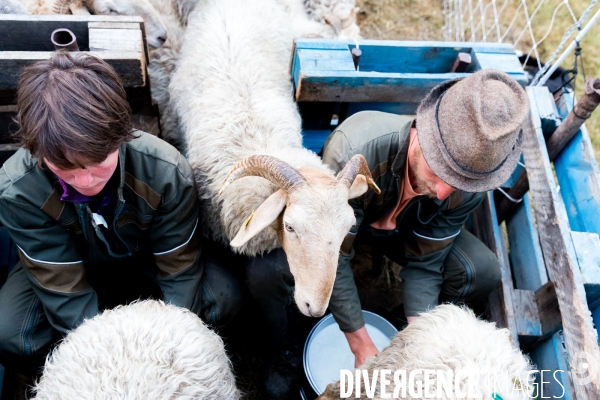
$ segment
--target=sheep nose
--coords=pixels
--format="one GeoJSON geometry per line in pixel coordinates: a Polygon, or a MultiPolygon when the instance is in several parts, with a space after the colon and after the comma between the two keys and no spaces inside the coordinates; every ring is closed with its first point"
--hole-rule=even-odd
{"type": "Polygon", "coordinates": [[[305,303],[307,308],[308,313],[311,317],[312,315],[311,308],[309,303],[307,303],[309,302],[305,303]]]}
{"type": "Polygon", "coordinates": [[[167,39],[167,35],[166,33],[163,35],[158,37],[157,39],[161,45],[164,45],[167,39]]]}

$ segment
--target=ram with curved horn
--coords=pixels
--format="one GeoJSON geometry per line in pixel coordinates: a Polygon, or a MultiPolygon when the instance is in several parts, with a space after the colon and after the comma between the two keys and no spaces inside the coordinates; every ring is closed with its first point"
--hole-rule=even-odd
{"type": "Polygon", "coordinates": [[[299,309],[305,314],[311,316],[320,316],[325,312],[332,292],[337,267],[339,250],[345,236],[355,222],[353,210],[348,204],[348,200],[364,194],[370,187],[379,194],[379,189],[373,181],[365,159],[362,155],[355,155],[335,179],[331,174],[310,166],[304,167],[297,170],[285,162],[267,155],[250,156],[241,161],[231,172],[223,185],[224,189],[241,177],[254,176],[265,178],[278,188],[245,220],[236,236],[230,243],[232,247],[241,247],[267,227],[274,225],[279,243],[286,253],[290,269],[295,278],[295,299],[299,309]]]}
{"type": "Polygon", "coordinates": [[[209,237],[226,244],[231,244],[237,252],[250,256],[258,256],[280,247],[285,251],[295,282],[295,299],[300,311],[306,315],[321,316],[327,307],[336,273],[340,245],[356,220],[347,199],[366,191],[370,176],[364,159],[350,162],[338,179],[316,154],[302,146],[301,119],[294,98],[288,67],[293,33],[284,7],[278,6],[280,0],[202,0],[190,15],[178,65],[169,85],[170,97],[185,139],[188,159],[194,172],[203,212],[203,224],[209,237]]]}

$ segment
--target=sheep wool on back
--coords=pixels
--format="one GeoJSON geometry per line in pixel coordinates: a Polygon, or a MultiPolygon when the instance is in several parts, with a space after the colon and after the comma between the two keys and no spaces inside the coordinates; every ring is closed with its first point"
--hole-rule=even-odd
{"type": "Polygon", "coordinates": [[[85,322],[69,334],[47,359],[43,376],[34,389],[38,400],[62,399],[67,400],[96,399],[149,400],[199,399],[210,400],[238,400],[240,396],[235,384],[235,379],[221,339],[216,333],[212,331],[191,311],[152,300],[148,300],[109,310],[85,322]]]}
{"type": "MultiPolygon", "coordinates": [[[[406,377],[414,370],[441,370],[456,378],[453,383],[460,388],[461,394],[452,390],[450,397],[445,390],[437,391],[437,376],[433,374],[429,392],[433,394],[433,398],[448,400],[458,398],[473,400],[501,399],[506,400],[524,400],[533,398],[533,367],[521,351],[511,344],[509,330],[496,328],[495,324],[478,319],[470,309],[449,304],[443,304],[428,312],[422,314],[395,337],[389,346],[382,350],[377,356],[368,360],[359,370],[367,370],[369,377],[373,376],[375,370],[406,371],[406,377]],[[469,393],[467,375],[458,375],[459,371],[475,373],[472,386],[469,393]]],[[[340,382],[328,385],[324,393],[317,400],[329,400],[340,399],[340,382]]],[[[421,388],[421,396],[411,396],[409,390],[405,398],[410,400],[425,398],[423,383],[424,378],[421,376],[414,381],[414,391],[418,393],[417,387],[421,388]]],[[[372,399],[382,399],[379,379],[372,399]]],[[[387,385],[386,394],[392,394],[396,386],[391,378],[391,385],[387,385]]],[[[366,399],[365,387],[362,385],[360,399],[366,399]]],[[[353,391],[351,398],[356,398],[353,391]]]]}
{"type": "Polygon", "coordinates": [[[28,14],[28,12],[22,4],[17,0],[0,0],[0,14],[28,14]]]}
{"type": "MultiPolygon", "coordinates": [[[[232,168],[244,158],[253,155],[270,155],[286,162],[296,169],[309,166],[331,173],[316,154],[302,147],[301,119],[292,95],[292,84],[288,69],[293,36],[285,11],[277,5],[277,0],[206,0],[199,3],[190,15],[178,66],[170,84],[170,96],[186,141],[188,159],[194,171],[203,209],[204,222],[210,236],[226,244],[233,239],[246,219],[265,199],[276,191],[277,187],[261,177],[246,177],[228,186],[222,196],[218,196],[219,190],[232,168]]],[[[276,228],[273,223],[241,247],[239,251],[247,255],[256,255],[279,247],[276,228]]]]}

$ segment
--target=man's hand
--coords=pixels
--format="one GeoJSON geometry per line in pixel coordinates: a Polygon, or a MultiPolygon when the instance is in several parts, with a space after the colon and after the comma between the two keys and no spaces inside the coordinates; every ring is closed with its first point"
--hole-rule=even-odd
{"type": "Polygon", "coordinates": [[[348,333],[344,333],[349,344],[351,350],[355,356],[355,369],[364,364],[367,358],[372,357],[378,354],[378,351],[367,332],[366,328],[363,325],[363,327],[353,332],[348,333]]]}

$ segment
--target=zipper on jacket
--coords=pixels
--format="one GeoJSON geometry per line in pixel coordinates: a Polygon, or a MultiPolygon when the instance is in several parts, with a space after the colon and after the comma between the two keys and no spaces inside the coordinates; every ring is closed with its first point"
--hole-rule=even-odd
{"type": "Polygon", "coordinates": [[[38,309],[40,305],[40,300],[36,296],[35,301],[35,305],[33,306],[27,322],[26,328],[23,337],[23,341],[25,349],[25,356],[33,356],[32,343],[31,337],[33,333],[34,324],[38,309]]]}
{"type": "Polygon", "coordinates": [[[116,222],[124,207],[125,201],[122,192],[122,186],[120,185],[117,190],[118,203],[115,212],[114,217],[112,222],[113,230],[117,238],[125,247],[129,256],[133,255],[129,246],[122,238],[117,229],[116,222]]]}

